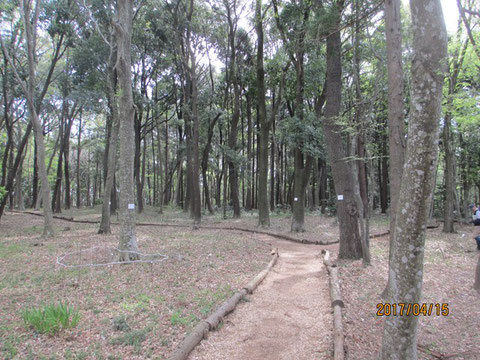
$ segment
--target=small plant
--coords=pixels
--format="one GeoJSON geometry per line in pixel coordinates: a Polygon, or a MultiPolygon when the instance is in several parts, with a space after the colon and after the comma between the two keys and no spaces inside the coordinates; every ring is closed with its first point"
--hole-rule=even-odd
{"type": "Polygon", "coordinates": [[[119,337],[117,337],[111,340],[112,345],[125,345],[123,346],[129,345],[137,347],[141,346],[141,344],[146,340],[147,334],[153,329],[150,327],[146,327],[146,328],[139,330],[132,330],[127,332],[123,335],[119,337]]]}
{"type": "Polygon", "coordinates": [[[122,315],[115,317],[112,322],[114,330],[119,331],[125,332],[130,331],[130,327],[127,322],[126,317],[123,315],[122,315]]]}
{"type": "Polygon", "coordinates": [[[180,310],[176,310],[171,316],[170,321],[171,325],[181,325],[186,326],[196,321],[197,319],[195,315],[191,314],[187,316],[184,316],[180,310]]]}
{"type": "Polygon", "coordinates": [[[44,334],[53,335],[57,333],[61,330],[75,327],[78,323],[80,319],[80,316],[77,310],[69,306],[65,303],[61,303],[57,304],[52,304],[44,306],[41,308],[35,308],[24,310],[22,313],[23,320],[26,326],[34,329],[40,333],[44,334]]]}

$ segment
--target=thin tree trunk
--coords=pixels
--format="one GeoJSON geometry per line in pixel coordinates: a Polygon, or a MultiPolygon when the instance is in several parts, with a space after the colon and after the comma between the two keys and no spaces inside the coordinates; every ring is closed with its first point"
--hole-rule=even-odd
{"type": "Polygon", "coordinates": [[[136,187],[137,213],[143,213],[143,185],[141,179],[140,169],[141,165],[141,131],[142,113],[142,109],[139,108],[138,111],[134,111],[134,139],[135,143],[134,150],[134,176],[136,187]]]}
{"type": "Polygon", "coordinates": [[[77,142],[77,155],[76,182],[76,207],[79,208],[81,207],[81,191],[80,170],[80,164],[81,148],[81,144],[82,122],[82,110],[80,113],[79,120],[79,124],[77,142]]]}
{"type": "Polygon", "coordinates": [[[57,164],[57,168],[56,179],[52,199],[52,208],[54,213],[61,213],[61,195],[62,189],[61,189],[63,173],[63,155],[65,143],[64,131],[67,114],[68,110],[66,102],[66,98],[67,94],[63,93],[64,99],[62,107],[62,111],[59,128],[60,147],[59,151],[59,155],[57,164]]]}
{"type": "MultiPolygon", "coordinates": [[[[445,152],[445,167],[444,171],[445,189],[446,194],[444,208],[444,221],[443,232],[450,233],[454,232],[454,213],[456,186],[455,181],[455,161],[453,132],[451,128],[452,126],[452,117],[453,97],[456,92],[458,77],[460,71],[463,64],[468,44],[468,40],[465,40],[461,49],[457,49],[455,56],[453,57],[451,73],[449,75],[449,84],[446,111],[444,118],[443,140],[445,152]]],[[[460,32],[457,36],[457,41],[460,42],[461,35],[460,32]]]]}
{"type": "MultiPolygon", "coordinates": [[[[22,137],[22,129],[19,125],[17,135],[18,139],[17,144],[18,142],[17,151],[22,154],[16,175],[16,205],[19,210],[25,210],[25,206],[23,192],[23,165],[26,154],[26,150],[24,154],[23,149],[20,149],[22,137]]],[[[13,170],[13,165],[12,168],[13,170]]]]}
{"type": "Polygon", "coordinates": [[[70,140],[71,130],[74,120],[73,116],[68,119],[68,123],[65,132],[65,140],[63,156],[64,156],[64,163],[65,185],[65,209],[67,210],[71,208],[71,191],[70,168],[70,140]]]}
{"type": "Polygon", "coordinates": [[[119,119],[120,125],[119,129],[120,147],[120,213],[121,223],[119,247],[121,252],[119,257],[120,261],[135,260],[139,258],[137,241],[136,236],[136,221],[133,173],[135,144],[134,133],[134,115],[135,111],[133,102],[131,70],[131,42],[133,15],[133,0],[117,0],[117,14],[118,18],[115,24],[115,30],[117,41],[117,58],[116,67],[120,92],[119,101],[119,119]]]}
{"type": "MultiPolygon", "coordinates": [[[[439,0],[411,0],[410,5],[412,17],[413,47],[411,104],[405,167],[400,189],[396,217],[396,231],[392,242],[389,269],[390,276],[387,303],[420,303],[423,277],[423,263],[425,244],[425,231],[428,219],[428,212],[432,198],[437,161],[439,120],[441,112],[442,90],[447,54],[447,35],[439,0]]],[[[390,360],[417,359],[417,332],[418,316],[391,316],[385,322],[381,356],[382,360],[390,360]]]]}
{"type": "Polygon", "coordinates": [[[109,144],[109,150],[107,162],[107,169],[102,208],[102,216],[98,234],[111,234],[111,223],[110,219],[111,213],[111,206],[112,200],[115,196],[115,193],[111,194],[114,187],[117,151],[120,124],[119,122],[118,105],[117,98],[115,94],[116,90],[116,74],[113,67],[116,59],[116,54],[112,50],[110,57],[107,83],[108,81],[108,91],[110,114],[112,125],[112,130],[110,134],[110,138],[107,140],[109,144]]]}
{"type": "Polygon", "coordinates": [[[251,175],[253,170],[252,159],[252,124],[251,97],[247,91],[246,97],[247,129],[247,162],[246,181],[247,185],[245,206],[245,210],[250,211],[252,208],[252,180],[251,175]]]}
{"type": "Polygon", "coordinates": [[[255,26],[257,37],[257,54],[256,71],[258,116],[260,131],[259,140],[258,175],[259,179],[258,198],[258,206],[259,212],[258,225],[262,227],[270,227],[268,196],[268,144],[270,128],[270,121],[268,121],[266,112],[265,91],[264,71],[263,62],[263,29],[261,9],[262,7],[262,0],[256,0],[255,15],[255,26]]]}
{"type": "MultiPolygon", "coordinates": [[[[188,48],[190,52],[190,57],[191,67],[190,72],[192,91],[191,103],[192,109],[193,123],[192,166],[192,172],[191,176],[192,186],[192,212],[194,223],[193,225],[194,229],[198,228],[201,221],[201,198],[199,178],[200,172],[199,147],[199,124],[198,101],[197,75],[196,72],[196,60],[192,49],[190,43],[188,43],[188,48]]],[[[193,12],[193,0],[191,0],[191,6],[193,12]]]]}
{"type": "Polygon", "coordinates": [[[29,75],[28,79],[26,96],[31,119],[33,123],[34,134],[37,145],[37,163],[41,185],[42,196],[43,200],[44,226],[43,237],[54,237],[52,221],[52,211],[50,205],[50,190],[45,163],[45,148],[43,132],[43,127],[40,121],[35,104],[36,72],[36,63],[35,59],[36,43],[36,26],[39,14],[39,2],[36,3],[33,25],[31,22],[30,15],[30,10],[31,3],[24,0],[20,2],[23,12],[23,20],[26,40],[27,44],[28,62],[29,75]]]}
{"type": "MultiPolygon", "coordinates": [[[[230,75],[232,80],[234,96],[233,108],[233,112],[230,127],[230,132],[228,138],[228,144],[230,151],[235,152],[237,151],[238,124],[240,116],[240,90],[238,82],[236,63],[236,53],[237,49],[235,40],[237,24],[232,23],[236,20],[237,13],[232,14],[233,10],[235,13],[235,6],[227,5],[227,18],[229,26],[228,40],[229,42],[231,54],[230,55],[230,75]]],[[[235,160],[231,156],[227,156],[229,171],[229,177],[231,197],[233,209],[233,217],[238,219],[241,215],[240,210],[238,178],[238,165],[235,160]]]]}

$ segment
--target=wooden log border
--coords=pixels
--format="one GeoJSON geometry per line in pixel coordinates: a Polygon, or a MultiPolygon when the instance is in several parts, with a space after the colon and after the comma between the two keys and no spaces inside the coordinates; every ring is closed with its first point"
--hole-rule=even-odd
{"type": "Polygon", "coordinates": [[[208,332],[217,329],[224,317],[235,309],[238,303],[244,296],[253,292],[264,279],[276,263],[278,258],[278,249],[273,250],[273,257],[268,266],[253,279],[243,288],[232,296],[219,307],[206,319],[201,321],[192,331],[179,345],[175,351],[169,356],[168,360],[186,360],[190,353],[202,340],[208,336],[208,332]]]}
{"type": "Polygon", "coordinates": [[[342,309],[344,305],[341,295],[341,291],[338,276],[338,269],[335,264],[331,262],[329,250],[323,250],[324,257],[323,262],[327,269],[329,275],[329,279],[331,303],[333,310],[333,321],[334,329],[333,333],[334,337],[334,360],[345,360],[344,336],[342,318],[342,309]]]}
{"type": "MultiPolygon", "coordinates": [[[[257,234],[263,234],[283,240],[299,243],[313,245],[329,245],[339,243],[339,240],[328,242],[317,240],[304,239],[298,238],[284,234],[271,232],[259,229],[252,229],[237,227],[220,227],[205,225],[197,228],[197,229],[220,230],[225,230],[247,232],[257,234]]],[[[191,225],[181,224],[157,223],[136,223],[137,226],[166,227],[191,228],[191,225]]],[[[66,217],[55,215],[52,218],[75,223],[95,224],[99,224],[101,221],[87,220],[77,220],[72,217],[66,217]]],[[[8,212],[17,213],[23,213],[43,217],[43,214],[29,211],[23,211],[11,210],[8,212]]],[[[384,236],[389,234],[389,230],[376,234],[370,235],[370,238],[375,238],[384,236]]],[[[119,223],[112,222],[111,225],[119,225],[119,223]]]]}

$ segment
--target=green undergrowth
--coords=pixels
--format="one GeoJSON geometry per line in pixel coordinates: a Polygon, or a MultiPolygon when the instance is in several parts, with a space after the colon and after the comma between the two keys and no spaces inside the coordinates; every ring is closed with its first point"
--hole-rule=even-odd
{"type": "Polygon", "coordinates": [[[38,308],[25,309],[22,313],[22,318],[26,326],[33,329],[38,332],[44,334],[53,335],[63,330],[73,328],[77,325],[80,319],[80,315],[76,309],[64,303],[57,304],[51,304],[38,308]]]}

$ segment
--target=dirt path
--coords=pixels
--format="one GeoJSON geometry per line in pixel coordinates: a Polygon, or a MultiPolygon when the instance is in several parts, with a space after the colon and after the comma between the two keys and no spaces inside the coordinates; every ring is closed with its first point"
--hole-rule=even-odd
{"type": "Polygon", "coordinates": [[[190,355],[189,360],[238,359],[261,360],[302,359],[330,359],[332,346],[331,342],[332,322],[327,273],[318,256],[320,248],[316,246],[295,244],[277,240],[262,234],[261,238],[279,249],[280,256],[276,265],[267,277],[246,302],[242,302],[233,313],[226,318],[223,326],[219,331],[211,333],[190,355]]]}

